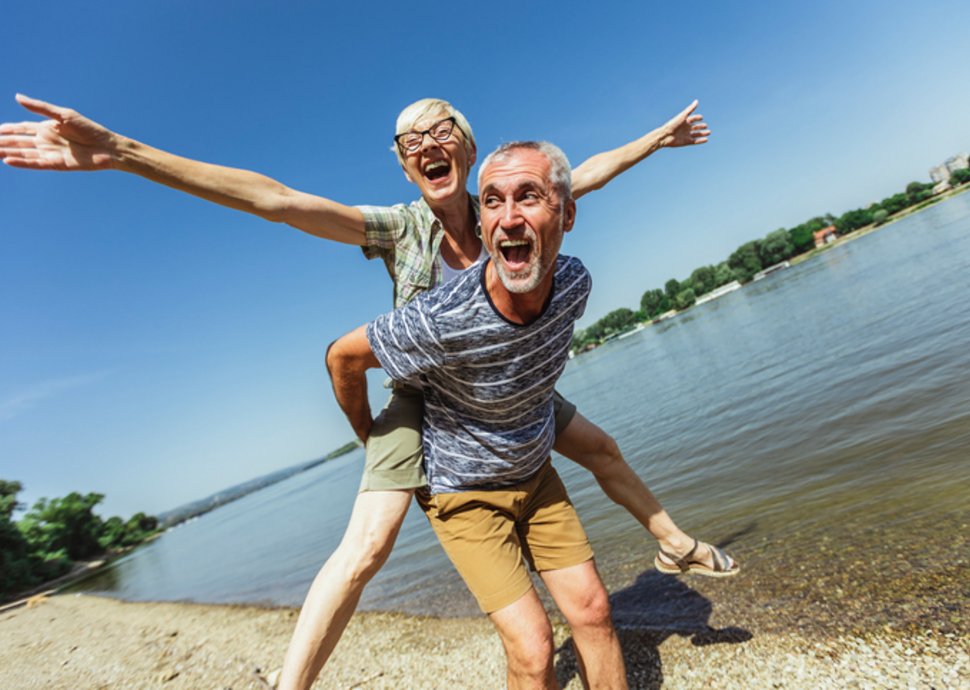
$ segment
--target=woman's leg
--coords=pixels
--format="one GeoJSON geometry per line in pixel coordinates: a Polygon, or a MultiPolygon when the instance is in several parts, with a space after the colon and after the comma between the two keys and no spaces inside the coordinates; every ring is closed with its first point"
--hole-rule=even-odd
{"type": "Polygon", "coordinates": [[[278,687],[282,690],[306,690],[311,686],[339,640],[355,609],[364,587],[383,565],[390,553],[411,501],[414,490],[366,491],[358,495],[346,532],[340,544],[318,573],[312,584],[302,607],[285,659],[278,687]]]}
{"type": "MultiPolygon", "coordinates": [[[[693,548],[694,540],[678,527],[649,489],[626,462],[615,440],[603,430],[576,412],[566,426],[558,433],[554,447],[556,451],[590,471],[610,499],[630,512],[658,542],[662,551],[682,557],[693,548]]],[[[692,560],[713,568],[713,557],[707,546],[701,543],[693,556],[692,560]]]]}
{"type": "Polygon", "coordinates": [[[364,587],[380,569],[390,554],[416,487],[424,485],[421,427],[423,414],[423,399],[419,391],[408,389],[395,389],[385,407],[375,421],[366,446],[366,461],[361,486],[343,540],[318,573],[308,592],[286,655],[278,688],[289,690],[309,688],[334,649],[354,611],[364,587]]]}

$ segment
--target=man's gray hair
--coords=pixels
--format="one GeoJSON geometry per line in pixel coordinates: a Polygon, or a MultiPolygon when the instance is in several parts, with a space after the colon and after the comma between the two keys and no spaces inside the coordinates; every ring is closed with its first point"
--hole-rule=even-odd
{"type": "Polygon", "coordinates": [[[558,194],[561,204],[572,199],[572,184],[571,167],[567,158],[563,151],[553,144],[545,141],[516,141],[504,143],[486,157],[479,167],[478,176],[478,186],[480,191],[483,171],[492,163],[503,161],[511,157],[514,151],[523,149],[537,151],[545,156],[550,164],[548,179],[558,194]]]}
{"type": "MultiPolygon", "coordinates": [[[[463,134],[463,143],[469,156],[475,148],[476,144],[475,139],[471,126],[463,114],[449,102],[441,99],[425,98],[414,102],[404,108],[397,118],[395,130],[396,135],[402,134],[412,129],[418,121],[429,115],[442,114],[446,117],[454,117],[456,125],[463,134]]],[[[400,164],[404,166],[404,158],[396,143],[390,147],[397,157],[400,164]]]]}

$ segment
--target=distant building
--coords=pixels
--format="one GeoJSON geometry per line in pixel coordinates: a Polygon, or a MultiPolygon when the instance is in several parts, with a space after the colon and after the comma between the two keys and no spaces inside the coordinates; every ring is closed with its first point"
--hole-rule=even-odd
{"type": "Polygon", "coordinates": [[[941,183],[948,182],[951,174],[957,170],[970,167],[970,155],[963,153],[952,156],[943,163],[930,169],[930,178],[935,183],[941,183]]]}
{"type": "Polygon", "coordinates": [[[831,225],[813,233],[815,245],[816,248],[818,248],[835,241],[838,237],[835,226],[831,225]]]}
{"type": "Polygon", "coordinates": [[[952,173],[960,169],[967,168],[970,164],[970,156],[965,153],[954,156],[948,159],[944,164],[949,172],[952,173]]]}
{"type": "Polygon", "coordinates": [[[945,164],[931,168],[929,172],[931,180],[935,183],[945,183],[949,181],[950,172],[945,164]]]}

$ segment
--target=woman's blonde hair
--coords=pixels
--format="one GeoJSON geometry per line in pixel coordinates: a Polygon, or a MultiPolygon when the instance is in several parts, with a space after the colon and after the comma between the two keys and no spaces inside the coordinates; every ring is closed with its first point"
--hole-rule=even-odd
{"type": "MultiPolygon", "coordinates": [[[[439,99],[425,98],[414,102],[403,109],[397,118],[395,130],[395,134],[402,134],[412,129],[417,122],[426,116],[433,113],[442,112],[448,117],[454,117],[456,124],[463,134],[466,151],[470,154],[475,150],[476,146],[473,132],[470,125],[464,115],[447,101],[439,99]]],[[[404,166],[404,159],[396,142],[391,148],[397,157],[400,164],[404,166]]]]}

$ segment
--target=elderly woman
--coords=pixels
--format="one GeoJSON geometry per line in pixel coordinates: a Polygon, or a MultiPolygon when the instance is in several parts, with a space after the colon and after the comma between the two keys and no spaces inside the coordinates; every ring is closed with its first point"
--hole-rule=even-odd
{"type": "MultiPolygon", "coordinates": [[[[72,110],[18,95],[19,103],[46,121],[0,124],[0,157],[9,166],[42,170],[122,170],[220,204],[288,225],[322,238],[361,246],[367,258],[382,258],[394,285],[394,306],[400,306],[421,293],[454,277],[486,256],[478,234],[478,200],[467,191],[468,176],[478,154],[472,129],[465,116],[446,101],[425,98],[406,107],[399,115],[392,149],[408,180],[417,186],[421,198],[409,204],[390,207],[351,206],[290,188],[262,174],[195,161],[162,151],[114,132],[72,110]]],[[[388,557],[416,488],[425,485],[420,434],[423,404],[419,391],[395,387],[386,406],[361,440],[366,443],[366,459],[361,488],[342,542],[320,570],[307,595],[284,664],[279,687],[308,689],[331,653],[352,614],[364,587],[388,557]]],[[[734,575],[739,566],[717,548],[692,539],[680,530],[624,460],[614,440],[557,396],[555,450],[591,471],[609,498],[627,509],[658,541],[660,552],[654,562],[661,572],[695,572],[716,576],[734,575]]],[[[694,102],[664,125],[619,148],[593,156],[572,171],[573,197],[578,198],[598,188],[660,148],[704,144],[710,133],[694,102]]]]}

